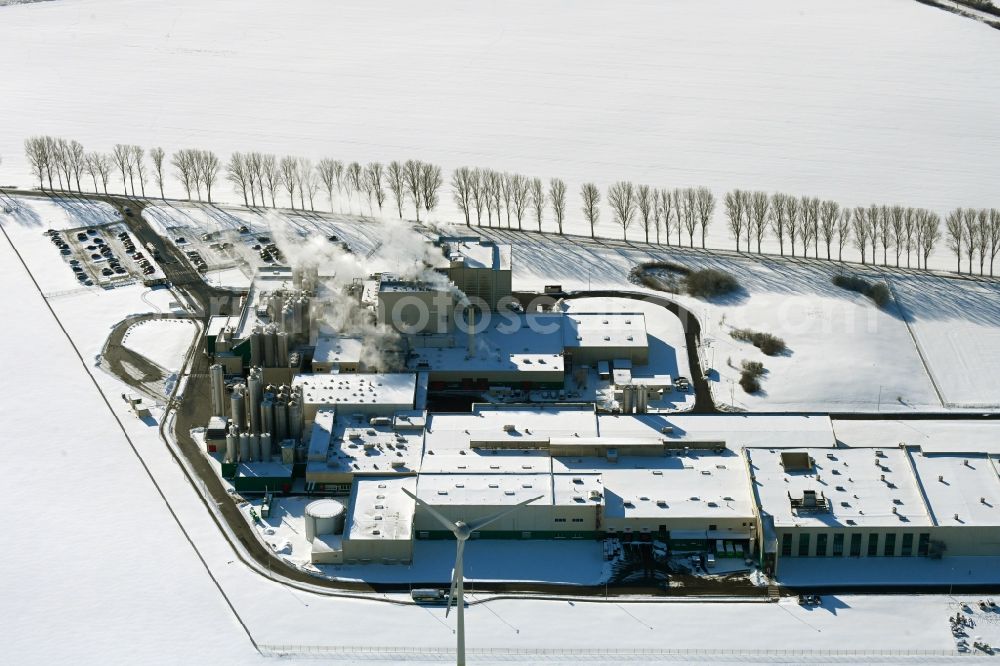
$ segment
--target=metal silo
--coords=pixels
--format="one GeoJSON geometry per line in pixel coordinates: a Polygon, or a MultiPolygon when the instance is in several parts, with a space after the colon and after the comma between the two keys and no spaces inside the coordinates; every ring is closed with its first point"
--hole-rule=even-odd
{"type": "Polygon", "coordinates": [[[276,351],[277,367],[284,367],[287,365],[289,356],[289,347],[287,334],[283,332],[278,332],[276,335],[276,351]]]}
{"type": "Polygon", "coordinates": [[[249,462],[251,458],[250,438],[248,432],[242,432],[239,436],[239,440],[240,462],[249,462]]]}
{"type": "Polygon", "coordinates": [[[212,416],[225,416],[225,394],[224,371],[222,364],[212,364],[210,368],[211,396],[212,400],[212,416]]]}
{"type": "Polygon", "coordinates": [[[287,403],[280,397],[274,404],[274,427],[273,432],[274,436],[280,440],[285,440],[288,436],[288,422],[287,403]]]}
{"type": "Polygon", "coordinates": [[[273,452],[272,449],[272,439],[269,432],[265,432],[260,435],[261,456],[263,461],[269,461],[273,452]]]}
{"type": "Polygon", "coordinates": [[[260,410],[261,414],[261,427],[263,431],[273,433],[275,423],[273,393],[266,393],[264,399],[261,404],[260,410]]]}
{"type": "Polygon", "coordinates": [[[293,397],[288,404],[288,423],[289,437],[298,440],[302,438],[303,424],[303,411],[301,402],[296,398],[293,397]]]}
{"type": "Polygon", "coordinates": [[[230,399],[232,423],[239,429],[243,430],[246,426],[245,399],[244,397],[245,385],[240,385],[234,388],[230,399]]]}
{"type": "Polygon", "coordinates": [[[238,433],[235,427],[230,427],[230,428],[226,436],[226,443],[225,462],[231,463],[237,461],[238,433]]]}
{"type": "Polygon", "coordinates": [[[263,395],[263,385],[262,372],[259,367],[250,368],[247,385],[248,388],[247,403],[246,407],[248,416],[250,431],[256,433],[261,432],[260,413],[260,405],[263,395]]]}

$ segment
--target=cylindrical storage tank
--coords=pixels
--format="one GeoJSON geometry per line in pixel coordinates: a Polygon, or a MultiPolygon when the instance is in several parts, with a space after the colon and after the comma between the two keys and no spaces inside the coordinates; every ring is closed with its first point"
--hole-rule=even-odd
{"type": "Polygon", "coordinates": [[[295,443],[291,440],[284,440],[281,444],[281,452],[282,464],[291,465],[295,463],[295,443]]]}
{"type": "Polygon", "coordinates": [[[303,412],[301,404],[297,399],[292,399],[288,404],[288,421],[289,437],[296,439],[302,439],[303,423],[303,412]]]}
{"type": "Polygon", "coordinates": [[[231,411],[232,423],[240,430],[244,429],[246,425],[245,402],[242,386],[238,386],[234,390],[231,396],[231,411]]]}
{"type": "Polygon", "coordinates": [[[287,407],[285,402],[279,399],[274,405],[274,428],[272,432],[280,440],[285,440],[288,436],[288,428],[287,407]]]}
{"type": "Polygon", "coordinates": [[[263,360],[262,339],[262,334],[259,328],[255,328],[251,334],[250,339],[251,352],[250,359],[250,364],[253,366],[260,366],[263,360]]]}
{"type": "Polygon", "coordinates": [[[287,305],[282,309],[281,322],[281,330],[287,333],[293,333],[294,317],[292,305],[287,305]]]}
{"type": "Polygon", "coordinates": [[[260,438],[258,434],[251,432],[250,435],[250,447],[252,459],[256,462],[262,461],[260,445],[260,438]]]}
{"type": "Polygon", "coordinates": [[[224,370],[222,364],[214,364],[210,366],[210,374],[212,405],[212,414],[216,416],[225,416],[225,395],[224,370]]]}
{"type": "Polygon", "coordinates": [[[343,504],[335,499],[326,498],[312,502],[306,506],[305,511],[307,530],[307,538],[311,541],[314,536],[330,534],[337,534],[342,533],[344,529],[346,512],[343,504]],[[308,534],[310,523],[313,530],[313,535],[308,534]]]}
{"type": "Polygon", "coordinates": [[[283,332],[276,333],[276,343],[277,349],[276,353],[279,367],[284,367],[288,365],[289,351],[288,336],[283,332]]]}
{"type": "Polygon", "coordinates": [[[263,389],[262,372],[260,368],[255,367],[250,370],[248,377],[247,404],[246,406],[248,417],[250,432],[260,433],[260,403],[262,399],[263,389]]]}
{"type": "Polygon", "coordinates": [[[268,331],[264,336],[264,362],[266,367],[275,367],[277,358],[276,355],[275,336],[274,332],[268,331]]]}
{"type": "Polygon", "coordinates": [[[270,433],[266,432],[260,435],[260,441],[262,461],[266,462],[271,459],[272,451],[272,439],[270,433]]]}
{"type": "Polygon", "coordinates": [[[274,394],[266,394],[260,408],[261,414],[261,427],[264,431],[273,433],[275,424],[274,417],[274,404],[273,400],[270,396],[274,394]]]}
{"type": "Polygon", "coordinates": [[[632,413],[633,407],[633,391],[631,386],[624,386],[622,389],[622,396],[621,413],[628,414],[632,413]]]}
{"type": "Polygon", "coordinates": [[[251,459],[250,438],[248,433],[244,432],[239,435],[239,442],[240,462],[249,462],[251,459]]]}
{"type": "Polygon", "coordinates": [[[234,429],[230,429],[226,436],[226,443],[225,462],[229,463],[236,462],[237,458],[238,435],[234,429]]]}
{"type": "Polygon", "coordinates": [[[636,407],[636,413],[647,413],[648,409],[648,394],[644,386],[635,387],[636,407]]]}

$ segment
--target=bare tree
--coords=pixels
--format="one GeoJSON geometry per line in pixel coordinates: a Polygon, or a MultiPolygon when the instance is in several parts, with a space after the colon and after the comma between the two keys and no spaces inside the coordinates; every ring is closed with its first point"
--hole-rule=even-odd
{"type": "Polygon", "coordinates": [[[986,257],[989,251],[989,209],[981,209],[976,212],[977,217],[976,222],[976,231],[975,238],[976,250],[979,254],[979,261],[980,275],[985,275],[985,263],[986,257]]]}
{"type": "Polygon", "coordinates": [[[96,160],[98,157],[98,153],[87,153],[84,158],[84,169],[92,179],[95,193],[98,193],[98,184],[97,186],[98,170],[96,160]]]}
{"type": "Polygon", "coordinates": [[[366,178],[379,210],[381,216],[383,207],[386,197],[385,184],[385,169],[381,162],[372,162],[367,165],[366,170],[366,178]]]}
{"type": "Polygon", "coordinates": [[[442,171],[439,166],[427,163],[423,163],[421,167],[420,181],[421,180],[422,199],[425,210],[429,213],[435,209],[439,200],[439,190],[443,183],[442,171]]]}
{"type": "Polygon", "coordinates": [[[300,204],[300,209],[305,210],[305,200],[307,196],[310,200],[310,210],[314,210],[313,200],[318,186],[314,178],[313,166],[310,159],[302,158],[298,158],[296,168],[296,177],[299,194],[300,204]]]}
{"type": "Polygon", "coordinates": [[[300,172],[301,186],[304,187],[309,203],[309,210],[315,211],[315,199],[316,195],[320,190],[322,186],[318,173],[314,168],[310,168],[303,174],[304,165],[300,162],[300,172]]]}
{"type": "MultiPolygon", "coordinates": [[[[870,226],[867,219],[866,210],[864,207],[856,207],[853,212],[852,229],[855,245],[860,251],[862,264],[866,264],[866,250],[869,238],[874,233],[874,229],[870,226]]],[[[875,251],[873,240],[872,250],[873,256],[875,251]]]]}
{"type": "MultiPolygon", "coordinates": [[[[498,184],[503,201],[504,209],[506,216],[507,228],[511,228],[511,201],[513,197],[514,187],[512,174],[508,173],[503,173],[500,177],[498,184]]],[[[499,225],[499,216],[498,218],[498,227],[499,225]]]]}
{"type": "Polygon", "coordinates": [[[82,193],[82,189],[80,180],[85,168],[86,154],[82,145],[78,141],[72,140],[68,142],[66,149],[66,160],[70,171],[75,181],[77,191],[82,193]]]}
{"type": "Polygon", "coordinates": [[[843,249],[850,239],[851,231],[851,227],[852,213],[850,208],[844,207],[841,211],[836,223],[837,231],[838,255],[838,261],[842,262],[843,249]]]}
{"type": "Polygon", "coordinates": [[[208,203],[212,203],[212,189],[217,180],[221,165],[218,157],[214,152],[202,150],[197,152],[197,178],[205,186],[208,203]]]}
{"type": "Polygon", "coordinates": [[[968,273],[972,275],[972,263],[976,250],[978,246],[977,242],[978,230],[977,225],[978,217],[976,209],[969,208],[962,210],[963,236],[963,245],[968,261],[968,273]]]}
{"type": "Polygon", "coordinates": [[[724,204],[730,232],[735,240],[737,253],[740,249],[740,242],[743,232],[745,222],[744,215],[744,211],[745,199],[741,190],[737,189],[726,193],[724,200],[724,204]]]}
{"type": "MultiPolygon", "coordinates": [[[[196,182],[195,169],[194,151],[190,149],[183,149],[174,153],[171,158],[171,162],[177,171],[177,175],[185,190],[187,199],[191,201],[191,193],[192,185],[196,182]]],[[[112,160],[118,165],[118,158],[112,155],[112,160]]]]}
{"type": "MultiPolygon", "coordinates": [[[[883,249],[883,266],[887,266],[887,255],[888,249],[891,245],[891,215],[889,206],[882,205],[878,207],[877,228],[877,232],[872,241],[881,240],[883,249]]],[[[873,254],[875,247],[875,242],[873,242],[873,254]]],[[[873,264],[875,263],[875,259],[873,255],[873,264]]]]}
{"type": "Polygon", "coordinates": [[[322,158],[317,165],[317,172],[320,180],[327,194],[331,212],[333,212],[333,208],[334,190],[336,186],[336,177],[334,169],[334,161],[329,158],[322,158]]]}
{"type": "Polygon", "coordinates": [[[291,209],[295,211],[295,206],[294,195],[298,181],[297,176],[297,158],[290,156],[286,156],[281,159],[278,167],[280,182],[285,189],[289,197],[291,209]]]}
{"type": "Polygon", "coordinates": [[[791,246],[791,256],[795,257],[796,240],[801,232],[801,209],[797,198],[787,194],[784,199],[786,223],[791,246]]]}
{"type": "Polygon", "coordinates": [[[940,217],[935,213],[927,210],[923,220],[923,231],[921,235],[922,244],[921,249],[923,256],[923,260],[925,271],[927,268],[928,260],[931,253],[941,237],[940,222],[940,217]]]}
{"type": "Polygon", "coordinates": [[[38,136],[34,136],[25,139],[24,144],[25,154],[28,161],[32,168],[33,173],[39,182],[39,189],[44,189],[44,177],[46,173],[46,168],[49,157],[44,137],[38,136]]]}
{"type": "Polygon", "coordinates": [[[958,208],[950,212],[945,219],[945,223],[948,247],[956,254],[957,264],[957,272],[961,275],[961,261],[963,249],[964,229],[962,215],[962,209],[958,208]]]}
{"type": "Polygon", "coordinates": [[[762,240],[768,227],[771,207],[771,200],[765,191],[755,191],[750,197],[749,208],[751,212],[751,220],[750,225],[753,230],[753,236],[756,242],[757,252],[760,255],[762,240]]]}
{"type": "Polygon", "coordinates": [[[695,188],[686,188],[681,191],[683,196],[681,202],[680,209],[685,227],[689,236],[689,245],[693,248],[693,237],[698,225],[697,206],[697,193],[695,188]]]}
{"type": "Polygon", "coordinates": [[[821,204],[820,200],[816,197],[803,196],[800,203],[801,213],[801,236],[803,243],[803,256],[807,256],[808,247],[811,243],[814,248],[814,256],[818,258],[819,217],[821,204]]]}
{"type": "Polygon", "coordinates": [[[530,187],[527,178],[519,174],[513,174],[510,178],[511,197],[512,205],[517,221],[519,230],[521,230],[523,217],[529,202],[530,187]]]}
{"type": "Polygon", "coordinates": [[[709,188],[703,187],[699,187],[696,192],[696,209],[698,221],[701,232],[701,242],[702,248],[706,248],[706,235],[708,226],[710,225],[716,204],[714,195],[709,188]]]}
{"type": "MultiPolygon", "coordinates": [[[[281,183],[281,174],[276,156],[272,154],[266,154],[261,156],[260,164],[261,174],[259,181],[267,190],[271,203],[272,208],[276,207],[276,195],[281,183]]],[[[264,195],[261,191],[262,205],[264,205],[264,195]]]]}
{"type": "Polygon", "coordinates": [[[406,182],[405,170],[402,164],[396,160],[389,163],[387,170],[387,181],[389,189],[393,196],[396,203],[399,218],[402,219],[402,208],[405,200],[406,182]]]}
{"type": "Polygon", "coordinates": [[[235,191],[241,192],[244,199],[244,204],[248,206],[249,202],[247,191],[247,174],[246,161],[244,155],[239,152],[234,152],[231,156],[226,168],[226,177],[233,185],[235,191]]]}
{"type": "Polygon", "coordinates": [[[484,172],[479,168],[474,168],[470,170],[469,178],[470,198],[475,208],[477,221],[477,226],[481,226],[481,214],[484,207],[487,203],[486,196],[486,189],[484,181],[484,172]]]}
{"type": "Polygon", "coordinates": [[[595,183],[584,183],[581,187],[582,211],[589,224],[592,238],[595,238],[595,228],[600,216],[599,204],[600,200],[600,192],[595,183]]]}
{"type": "Polygon", "coordinates": [[[679,212],[674,203],[674,199],[669,190],[664,188],[660,190],[659,194],[660,200],[660,207],[664,232],[664,237],[668,246],[670,244],[670,236],[672,225],[676,224],[679,229],[679,212]]]}
{"type": "Polygon", "coordinates": [[[542,223],[546,201],[546,197],[541,178],[536,177],[529,180],[530,200],[531,206],[535,216],[538,232],[542,232],[542,223]]]}
{"type": "Polygon", "coordinates": [[[57,167],[57,175],[61,189],[71,190],[72,186],[71,175],[71,168],[68,156],[69,151],[68,142],[62,138],[56,138],[54,142],[53,157],[57,167]]]}
{"type": "Polygon", "coordinates": [[[466,225],[471,226],[470,210],[473,204],[474,199],[473,192],[473,170],[468,167],[460,167],[452,172],[451,184],[452,196],[455,203],[464,215],[466,225]]]}
{"type": "Polygon", "coordinates": [[[987,244],[986,249],[989,255],[989,276],[994,277],[994,264],[997,254],[1000,253],[1000,210],[994,209],[990,209],[988,213],[988,221],[986,225],[986,230],[987,244]]]}
{"type": "MultiPolygon", "coordinates": [[[[488,180],[490,195],[490,199],[493,203],[497,221],[497,227],[501,227],[501,214],[503,203],[504,176],[498,172],[490,170],[488,180]]],[[[491,226],[491,221],[488,217],[488,221],[491,226]]]]}
{"type": "Polygon", "coordinates": [[[634,186],[631,182],[619,181],[610,186],[608,192],[608,202],[616,223],[623,228],[623,238],[627,240],[627,230],[633,220],[636,206],[634,186]]]}
{"type": "Polygon", "coordinates": [[[877,245],[877,241],[879,234],[879,223],[881,219],[881,208],[874,204],[870,204],[865,211],[864,222],[867,229],[867,240],[871,245],[872,264],[875,265],[877,261],[876,257],[877,245]]]}
{"type": "Polygon", "coordinates": [[[352,192],[357,192],[359,199],[359,213],[360,211],[360,196],[363,184],[362,166],[357,162],[352,162],[346,167],[345,178],[345,183],[348,194],[349,210],[352,210],[350,197],[352,192]]]}
{"type": "MultiPolygon", "coordinates": [[[[132,161],[134,170],[140,183],[141,193],[142,197],[145,198],[145,184],[148,179],[148,174],[145,159],[145,152],[143,148],[137,145],[132,145],[132,161]]],[[[216,158],[216,165],[218,165],[218,161],[216,158]]]]}
{"type": "Polygon", "coordinates": [[[549,199],[551,203],[557,226],[558,234],[562,235],[566,209],[566,185],[561,179],[553,178],[549,184],[549,199]]]}
{"type": "Polygon", "coordinates": [[[787,220],[786,203],[787,195],[780,193],[776,193],[771,197],[770,214],[769,219],[771,227],[779,242],[779,250],[782,257],[784,254],[784,243],[787,230],[787,220]]]}
{"type": "Polygon", "coordinates": [[[840,205],[835,201],[827,200],[820,203],[818,214],[818,235],[822,237],[824,243],[826,248],[827,259],[831,260],[831,246],[837,232],[837,226],[840,215],[840,205]]]}
{"type": "Polygon", "coordinates": [[[123,184],[123,194],[128,194],[127,187],[127,180],[130,162],[131,162],[131,151],[130,146],[123,144],[116,144],[113,149],[112,154],[112,160],[121,172],[123,184]]]}
{"type": "Polygon", "coordinates": [[[650,238],[650,229],[654,222],[656,203],[654,199],[655,192],[647,185],[638,185],[635,190],[635,204],[639,213],[645,237],[645,242],[649,244],[650,238]]]}
{"type": "Polygon", "coordinates": [[[419,214],[423,199],[422,174],[422,166],[420,162],[415,160],[407,160],[404,165],[403,170],[404,180],[407,192],[410,197],[415,209],[416,221],[420,221],[419,214]]]}
{"type": "Polygon", "coordinates": [[[905,210],[902,206],[896,205],[889,208],[889,214],[890,236],[895,253],[895,266],[899,268],[901,251],[905,244],[905,210]]]}
{"type": "Polygon", "coordinates": [[[163,165],[165,153],[162,147],[154,147],[150,149],[150,156],[153,167],[153,175],[154,181],[158,187],[161,195],[161,199],[165,199],[164,190],[164,180],[163,165]]]}
{"type": "Polygon", "coordinates": [[[901,245],[906,253],[906,264],[907,268],[911,268],[911,255],[914,244],[914,235],[917,224],[917,210],[911,207],[907,207],[904,211],[902,221],[902,227],[899,233],[897,233],[897,255],[901,245]]]}

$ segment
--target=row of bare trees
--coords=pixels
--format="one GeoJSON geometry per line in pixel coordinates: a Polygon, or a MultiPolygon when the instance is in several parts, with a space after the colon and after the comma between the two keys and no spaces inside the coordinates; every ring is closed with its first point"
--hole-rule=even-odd
{"type": "Polygon", "coordinates": [[[150,165],[146,164],[146,153],[142,147],[136,145],[116,144],[111,153],[89,152],[77,141],[48,136],[34,136],[25,140],[25,153],[41,189],[56,189],[83,192],[83,183],[89,175],[95,193],[101,188],[106,195],[116,170],[121,174],[123,193],[136,195],[135,186],[138,180],[141,195],[145,197],[145,187],[151,176],[163,197],[163,165],[164,153],[161,148],[154,148],[149,151],[150,165]]]}
{"type": "Polygon", "coordinates": [[[945,225],[948,247],[956,254],[957,272],[962,273],[961,264],[963,256],[967,259],[967,272],[971,275],[973,271],[973,262],[978,258],[979,274],[984,275],[987,262],[989,266],[989,275],[994,276],[994,263],[1000,248],[1000,210],[990,209],[956,208],[947,215],[945,225]]]}
{"type": "Polygon", "coordinates": [[[478,227],[482,225],[482,218],[485,211],[488,226],[492,227],[495,213],[498,228],[502,226],[502,216],[506,212],[506,227],[511,228],[513,215],[519,230],[523,228],[523,223],[526,215],[533,219],[538,231],[542,231],[542,221],[547,208],[551,207],[559,233],[562,234],[566,210],[566,185],[561,179],[553,178],[546,184],[539,178],[478,168],[460,167],[453,172],[451,182],[453,200],[464,216],[466,225],[471,227],[471,218],[474,210],[478,227]]]}
{"type": "Polygon", "coordinates": [[[904,254],[907,268],[915,255],[917,265],[926,267],[927,259],[941,237],[939,216],[927,209],[897,206],[842,207],[835,201],[806,196],[798,197],[781,193],[770,194],[760,191],[748,191],[736,189],[725,194],[724,205],[729,231],[738,251],[744,241],[748,252],[754,242],[759,254],[763,239],[770,233],[778,243],[780,255],[785,255],[786,242],[793,257],[799,247],[804,258],[811,248],[814,257],[819,258],[823,246],[827,259],[832,259],[835,247],[838,261],[842,261],[843,249],[850,244],[860,251],[862,263],[867,263],[870,249],[871,263],[877,263],[877,251],[882,248],[882,264],[888,267],[890,250],[898,267],[904,254]]]}
{"type": "MultiPolygon", "coordinates": [[[[614,222],[622,228],[623,238],[627,238],[628,229],[636,220],[640,221],[647,244],[654,238],[656,243],[664,242],[669,245],[672,232],[676,232],[678,245],[682,245],[682,237],[686,232],[689,246],[693,247],[695,235],[700,234],[701,247],[705,248],[707,229],[711,223],[716,204],[715,195],[707,188],[660,189],[644,185],[635,186],[632,182],[620,181],[608,187],[607,198],[614,222]]],[[[600,190],[595,183],[584,183],[581,187],[582,212],[590,227],[591,237],[595,237],[595,228],[600,216],[600,190]]]]}

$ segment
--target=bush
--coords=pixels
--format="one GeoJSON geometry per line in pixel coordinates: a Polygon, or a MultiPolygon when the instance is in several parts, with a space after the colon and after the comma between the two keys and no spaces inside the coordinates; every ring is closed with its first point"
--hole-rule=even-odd
{"type": "Polygon", "coordinates": [[[855,276],[842,275],[838,274],[832,278],[832,283],[836,286],[862,294],[868,297],[880,307],[885,307],[891,300],[891,293],[888,288],[884,283],[871,283],[861,277],[855,276]]]}
{"type": "Polygon", "coordinates": [[[743,372],[758,377],[764,374],[765,369],[762,363],[758,361],[754,361],[744,360],[741,365],[743,372]]]}
{"type": "Polygon", "coordinates": [[[748,329],[734,329],[731,333],[732,338],[742,341],[749,342],[759,349],[766,355],[773,356],[783,353],[787,350],[787,346],[783,340],[769,333],[759,332],[748,329]]]}
{"type": "Polygon", "coordinates": [[[689,273],[685,279],[687,293],[692,296],[704,298],[718,297],[737,291],[740,287],[736,278],[725,272],[715,269],[703,269],[689,273]]]}
{"type": "Polygon", "coordinates": [[[745,392],[750,394],[758,392],[761,388],[759,380],[754,376],[745,372],[741,374],[741,377],[739,383],[745,392]]]}

